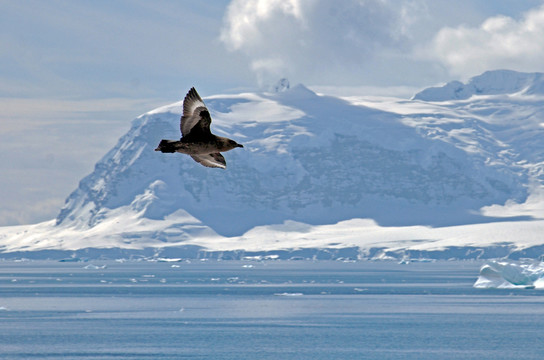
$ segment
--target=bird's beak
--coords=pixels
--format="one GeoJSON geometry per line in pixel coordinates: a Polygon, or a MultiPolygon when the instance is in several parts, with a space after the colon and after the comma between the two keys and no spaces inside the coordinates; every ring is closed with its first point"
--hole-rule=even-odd
{"type": "Polygon", "coordinates": [[[241,144],[237,144],[237,147],[239,147],[243,148],[244,146],[241,144]]]}

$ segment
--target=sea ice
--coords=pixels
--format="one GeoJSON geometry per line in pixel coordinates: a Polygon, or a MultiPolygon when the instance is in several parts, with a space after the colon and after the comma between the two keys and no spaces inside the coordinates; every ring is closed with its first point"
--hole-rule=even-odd
{"type": "Polygon", "coordinates": [[[492,260],[483,265],[480,270],[480,274],[477,280],[473,286],[476,288],[525,288],[534,289],[532,288],[544,289],[544,262],[535,261],[525,262],[504,261],[492,260]]]}

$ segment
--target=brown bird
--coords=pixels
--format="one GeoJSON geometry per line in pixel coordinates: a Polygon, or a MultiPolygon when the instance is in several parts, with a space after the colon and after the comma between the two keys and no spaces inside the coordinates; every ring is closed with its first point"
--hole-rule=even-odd
{"type": "Polygon", "coordinates": [[[155,151],[160,151],[164,153],[172,153],[177,152],[190,155],[194,160],[207,167],[213,167],[226,168],[226,161],[220,152],[225,152],[233,149],[237,147],[243,147],[243,145],[239,144],[233,140],[212,134],[210,130],[211,119],[209,111],[201,98],[193,86],[187,94],[183,103],[183,112],[180,122],[180,127],[182,136],[180,140],[161,140],[155,151]]]}

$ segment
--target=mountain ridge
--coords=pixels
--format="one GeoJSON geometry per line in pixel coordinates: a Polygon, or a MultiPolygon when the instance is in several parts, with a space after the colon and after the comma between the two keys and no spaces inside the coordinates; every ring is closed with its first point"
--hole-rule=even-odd
{"type": "Polygon", "coordinates": [[[487,71],[480,75],[471,78],[466,84],[459,81],[453,81],[438,87],[431,87],[423,90],[414,95],[412,99],[416,100],[433,101],[466,100],[475,95],[499,95],[519,93],[525,95],[544,95],[544,73],[524,73],[508,70],[495,70],[493,71],[487,71]]]}

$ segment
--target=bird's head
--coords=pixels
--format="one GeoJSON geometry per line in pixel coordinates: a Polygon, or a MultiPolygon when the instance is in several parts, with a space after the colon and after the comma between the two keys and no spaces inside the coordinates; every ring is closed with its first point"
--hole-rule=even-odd
{"type": "Polygon", "coordinates": [[[227,138],[221,137],[215,137],[217,138],[217,142],[218,150],[221,151],[228,151],[238,147],[244,148],[242,144],[239,144],[235,141],[227,138]]]}
{"type": "Polygon", "coordinates": [[[243,145],[236,142],[237,141],[231,140],[229,139],[228,143],[229,147],[234,148],[239,147],[243,148],[243,145]]]}

